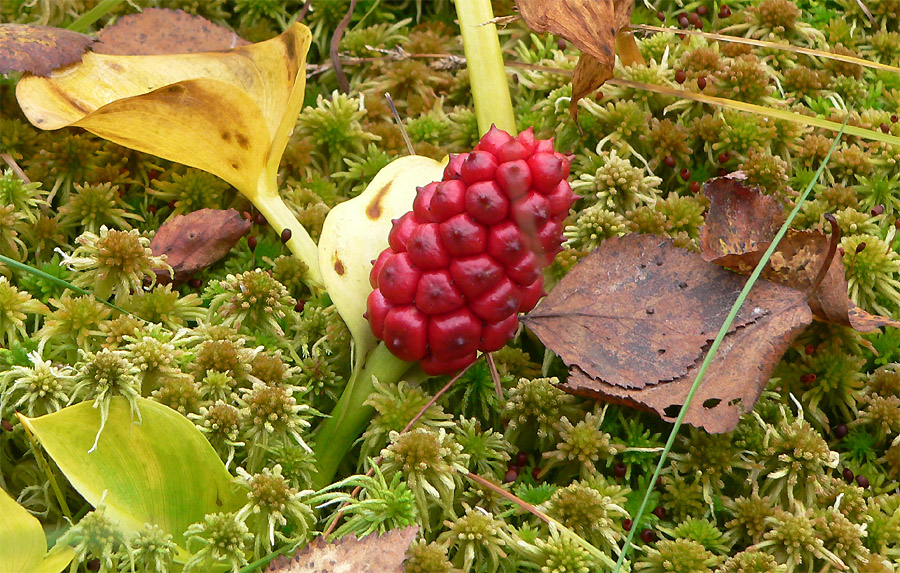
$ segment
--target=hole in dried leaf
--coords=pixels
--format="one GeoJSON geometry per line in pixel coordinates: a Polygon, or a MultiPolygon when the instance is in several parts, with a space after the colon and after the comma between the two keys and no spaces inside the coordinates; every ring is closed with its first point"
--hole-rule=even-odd
{"type": "Polygon", "coordinates": [[[658,354],[661,355],[665,354],[666,350],[664,349],[658,349],[658,354]]]}
{"type": "Polygon", "coordinates": [[[734,406],[740,404],[742,400],[740,399],[742,398],[735,398],[728,402],[729,407],[730,406],[734,406]]]}
{"type": "Polygon", "coordinates": [[[711,398],[706,400],[702,404],[704,408],[709,409],[715,408],[717,406],[721,403],[721,399],[715,398],[711,398]]]}
{"type": "Polygon", "coordinates": [[[668,417],[673,418],[677,417],[681,407],[681,405],[677,404],[672,404],[663,409],[663,413],[668,417]]]}
{"type": "Polygon", "coordinates": [[[679,288],[683,289],[687,288],[688,284],[685,282],[680,282],[678,285],[679,288]]]}

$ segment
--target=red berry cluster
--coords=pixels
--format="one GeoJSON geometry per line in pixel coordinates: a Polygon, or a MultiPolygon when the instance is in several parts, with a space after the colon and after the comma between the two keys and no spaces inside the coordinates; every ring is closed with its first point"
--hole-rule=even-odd
{"type": "Polygon", "coordinates": [[[368,298],[366,316],[376,337],[382,340],[393,354],[406,361],[418,361],[425,372],[435,375],[459,370],[476,360],[477,351],[490,352],[502,348],[519,327],[517,313],[530,311],[544,294],[541,271],[561,249],[563,221],[576,197],[566,180],[569,172],[569,159],[553,150],[552,140],[536,140],[530,128],[515,137],[493,126],[471,153],[452,156],[441,180],[419,188],[411,211],[393,222],[387,247],[375,262],[369,278],[374,289],[368,298]]]}

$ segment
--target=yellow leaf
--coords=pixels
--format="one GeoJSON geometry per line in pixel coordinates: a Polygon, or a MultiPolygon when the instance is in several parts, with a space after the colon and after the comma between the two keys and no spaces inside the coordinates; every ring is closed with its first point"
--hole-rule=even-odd
{"type": "Polygon", "coordinates": [[[290,247],[310,268],[312,282],[321,282],[316,264],[316,248],[308,234],[292,217],[286,216],[287,210],[277,192],[277,168],[302,104],[305,85],[305,57],[312,37],[307,26],[296,23],[283,34],[268,41],[220,52],[134,56],[87,53],[81,63],[55,72],[46,78],[26,76],[17,85],[17,98],[27,118],[39,128],[51,130],[76,125],[121,145],[211,172],[232,184],[253,202],[278,232],[285,228],[291,228],[290,247]]]}

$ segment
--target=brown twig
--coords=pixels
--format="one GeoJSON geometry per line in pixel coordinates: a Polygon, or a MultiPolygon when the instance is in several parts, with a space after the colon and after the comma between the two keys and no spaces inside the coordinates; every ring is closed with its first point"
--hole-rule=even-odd
{"type": "Polygon", "coordinates": [[[822,266],[812,284],[809,294],[812,294],[821,284],[828,272],[837,249],[841,234],[840,228],[834,215],[830,213],[826,213],[824,217],[830,224],[832,228],[832,233],[829,245],[829,248],[822,266]]]}
{"type": "Polygon", "coordinates": [[[349,93],[349,81],[342,68],[339,52],[339,43],[344,33],[350,22],[356,6],[356,0],[351,0],[349,8],[347,12],[336,28],[330,42],[330,56],[340,91],[345,94],[349,93]]]}
{"type": "Polygon", "coordinates": [[[12,170],[16,175],[26,183],[31,183],[30,179],[9,153],[1,153],[0,157],[12,170]]]}
{"type": "Polygon", "coordinates": [[[311,0],[306,0],[301,8],[301,9],[297,16],[297,21],[301,21],[305,18],[309,11],[311,3],[311,0]]]}
{"type": "Polygon", "coordinates": [[[503,390],[500,378],[494,361],[491,353],[486,353],[486,361],[488,365],[491,376],[495,386],[495,388],[498,398],[502,400],[503,396],[503,390]]]}

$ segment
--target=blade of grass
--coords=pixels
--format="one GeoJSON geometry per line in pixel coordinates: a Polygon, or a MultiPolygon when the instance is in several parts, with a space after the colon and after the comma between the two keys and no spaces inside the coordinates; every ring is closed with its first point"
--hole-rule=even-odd
{"type": "Polygon", "coordinates": [[[103,0],[92,9],[87,12],[79,18],[67,26],[67,29],[78,32],[83,32],[91,25],[118,7],[124,0],[103,0]]]}
{"type": "Polygon", "coordinates": [[[791,45],[734,36],[683,29],[661,27],[650,25],[632,25],[633,29],[646,31],[698,36],[715,40],[775,49],[859,65],[865,67],[884,70],[900,74],[900,68],[886,64],[871,61],[861,58],[791,45]]]}
{"type": "MultiPolygon", "coordinates": [[[[93,296],[93,293],[76,286],[64,280],[44,272],[31,266],[0,255],[0,262],[15,269],[32,274],[57,285],[83,295],[93,296]]],[[[95,299],[114,310],[129,316],[134,316],[133,314],[107,301],[100,299],[95,299]]]]}
{"type": "MultiPolygon", "coordinates": [[[[705,373],[749,293],[783,237],[824,170],[832,154],[835,150],[844,132],[845,120],[829,150],[812,179],[772,241],[769,247],[755,268],[731,309],[708,351],[673,425],[656,468],[647,486],[640,506],[633,519],[633,523],[639,523],[646,510],[652,492],[662,470],[689,406],[704,377],[705,373]]],[[[634,535],[638,528],[634,526],[629,532],[613,573],[618,573],[630,549],[634,535]]]]}

